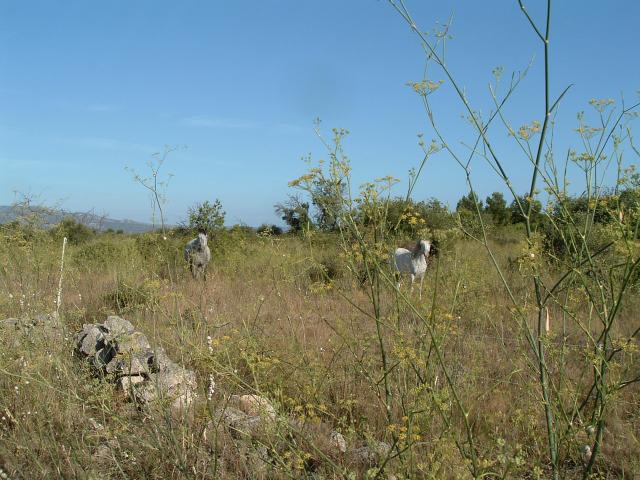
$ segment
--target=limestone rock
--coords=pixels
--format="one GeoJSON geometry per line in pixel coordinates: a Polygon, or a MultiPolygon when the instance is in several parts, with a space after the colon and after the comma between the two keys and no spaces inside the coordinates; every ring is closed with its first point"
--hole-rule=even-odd
{"type": "Polygon", "coordinates": [[[151,346],[147,339],[145,335],[137,331],[126,334],[120,334],[123,336],[117,340],[118,352],[131,352],[135,353],[146,352],[151,352],[151,346]]]}
{"type": "Polygon", "coordinates": [[[105,369],[107,373],[111,373],[125,375],[141,375],[147,373],[150,371],[146,355],[128,355],[119,355],[115,356],[106,364],[105,369]]]}
{"type": "Polygon", "coordinates": [[[20,326],[20,320],[15,318],[8,318],[4,320],[0,320],[0,329],[3,328],[9,328],[18,329],[20,326]]]}
{"type": "Polygon", "coordinates": [[[353,457],[358,461],[370,465],[374,465],[384,459],[389,453],[391,449],[391,446],[385,442],[373,440],[367,445],[362,446],[353,450],[353,457]]]}
{"type": "Polygon", "coordinates": [[[86,359],[98,372],[112,375],[126,393],[143,405],[162,399],[168,401],[174,409],[182,409],[191,404],[196,397],[197,382],[195,373],[170,360],[162,348],[154,350],[144,334],[136,330],[130,322],[117,316],[109,316],[103,324],[85,324],[82,330],[76,336],[76,353],[86,359]]]}
{"type": "Polygon", "coordinates": [[[107,320],[103,324],[105,328],[111,336],[116,337],[122,335],[128,334],[132,334],[135,330],[134,326],[128,321],[117,316],[108,316],[107,320]]]}
{"type": "Polygon", "coordinates": [[[82,331],[76,336],[76,348],[79,353],[88,356],[94,356],[105,346],[106,340],[103,329],[101,329],[98,325],[90,324],[85,324],[82,331]]]}
{"type": "Polygon", "coordinates": [[[246,436],[253,436],[259,431],[262,425],[263,421],[259,415],[253,416],[249,415],[234,407],[227,406],[227,407],[217,412],[216,416],[217,418],[215,424],[220,423],[226,426],[234,437],[239,438],[246,436]]]}
{"type": "Polygon", "coordinates": [[[194,397],[194,393],[197,387],[196,377],[194,372],[173,364],[171,367],[156,373],[151,373],[147,381],[136,390],[136,398],[143,403],[149,403],[161,398],[169,398],[173,404],[177,398],[182,397],[181,403],[189,404],[194,397]]]}
{"type": "Polygon", "coordinates": [[[276,411],[272,404],[265,398],[257,395],[250,394],[246,395],[232,395],[229,403],[249,415],[254,416],[263,416],[273,420],[276,418],[276,411]]]}
{"type": "Polygon", "coordinates": [[[336,431],[332,431],[329,436],[331,446],[341,453],[345,453],[347,450],[347,444],[345,439],[343,435],[336,431]]]}

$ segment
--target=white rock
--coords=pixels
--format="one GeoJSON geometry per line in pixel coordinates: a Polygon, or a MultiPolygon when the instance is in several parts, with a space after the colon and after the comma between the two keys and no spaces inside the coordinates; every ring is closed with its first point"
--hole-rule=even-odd
{"type": "Polygon", "coordinates": [[[336,431],[332,431],[330,435],[330,441],[332,446],[342,453],[346,453],[347,447],[346,440],[342,434],[336,431]]]}
{"type": "Polygon", "coordinates": [[[232,395],[229,403],[235,406],[248,415],[253,416],[259,415],[274,419],[276,418],[276,410],[268,400],[258,395],[249,394],[247,395],[232,395]]]}

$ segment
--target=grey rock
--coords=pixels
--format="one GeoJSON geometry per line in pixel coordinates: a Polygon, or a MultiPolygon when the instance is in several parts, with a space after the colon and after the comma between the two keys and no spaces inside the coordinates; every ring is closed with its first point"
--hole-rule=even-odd
{"type": "Polygon", "coordinates": [[[48,325],[59,326],[59,316],[57,312],[53,312],[52,314],[39,314],[35,316],[33,324],[36,325],[48,325]]]}
{"type": "Polygon", "coordinates": [[[176,365],[167,355],[163,347],[158,347],[153,350],[153,355],[150,364],[151,369],[155,372],[164,371],[171,368],[176,365]]]}
{"type": "Polygon", "coordinates": [[[130,375],[141,375],[149,372],[149,368],[145,357],[126,355],[116,355],[106,364],[105,369],[107,373],[130,375]]]}
{"type": "Polygon", "coordinates": [[[103,324],[85,324],[81,332],[76,335],[76,351],[100,372],[113,375],[123,389],[140,403],[145,404],[161,399],[169,401],[174,409],[182,409],[191,404],[196,397],[197,382],[195,373],[170,360],[162,348],[153,349],[145,335],[135,330],[132,324],[126,320],[116,316],[109,316],[103,324]]]}
{"type": "Polygon", "coordinates": [[[236,408],[227,406],[226,408],[218,411],[216,415],[218,422],[226,426],[234,437],[239,438],[245,436],[253,436],[259,431],[263,424],[263,419],[258,415],[249,415],[236,408]]]}
{"type": "Polygon", "coordinates": [[[85,324],[82,331],[76,336],[76,344],[78,352],[86,356],[95,356],[99,351],[105,347],[106,339],[103,331],[99,326],[92,324],[85,324]]]}
{"type": "Polygon", "coordinates": [[[93,429],[93,430],[97,431],[101,431],[104,430],[104,426],[98,422],[92,417],[91,416],[88,420],[89,423],[93,429]]]}
{"type": "Polygon", "coordinates": [[[0,321],[0,328],[9,328],[18,329],[20,326],[21,322],[19,319],[13,318],[8,318],[0,321]]]}
{"type": "Polygon", "coordinates": [[[145,378],[143,376],[135,375],[130,376],[125,376],[121,377],[118,381],[120,388],[129,395],[132,390],[134,386],[144,382],[145,378]]]}
{"type": "Polygon", "coordinates": [[[128,321],[117,316],[109,316],[103,325],[111,336],[114,337],[127,334],[132,334],[135,330],[134,326],[128,321]]]}
{"type": "Polygon", "coordinates": [[[263,445],[256,445],[247,450],[246,457],[249,469],[254,477],[258,478],[261,476],[266,476],[273,465],[272,464],[273,460],[267,447],[263,445]]]}
{"type": "Polygon", "coordinates": [[[332,431],[329,436],[331,446],[341,453],[345,453],[347,450],[347,444],[345,439],[343,435],[336,431],[332,431]]]}
{"type": "Polygon", "coordinates": [[[120,338],[117,339],[117,348],[119,352],[151,352],[151,346],[147,339],[145,335],[140,332],[135,331],[129,334],[125,334],[120,338]]]}
{"type": "Polygon", "coordinates": [[[231,395],[229,403],[243,411],[245,413],[252,416],[259,415],[263,416],[272,420],[275,420],[276,416],[276,412],[274,407],[266,398],[252,394],[246,395],[231,395]]]}
{"type": "Polygon", "coordinates": [[[106,365],[110,363],[117,353],[115,347],[111,344],[107,343],[104,347],[98,350],[95,354],[90,357],[90,362],[99,372],[104,373],[106,365]]]}
{"type": "Polygon", "coordinates": [[[389,453],[391,449],[391,446],[385,442],[373,440],[368,445],[362,446],[353,450],[353,457],[358,461],[370,465],[374,465],[384,459],[389,453]]]}
{"type": "Polygon", "coordinates": [[[92,456],[93,460],[96,464],[101,465],[109,463],[113,459],[115,452],[119,451],[120,445],[117,439],[111,439],[97,446],[92,456]]]}
{"type": "Polygon", "coordinates": [[[150,374],[148,380],[136,390],[136,398],[143,403],[149,403],[161,398],[168,398],[172,400],[172,404],[180,396],[184,402],[190,402],[197,387],[196,377],[194,372],[187,370],[175,364],[172,367],[165,370],[150,374]]]}
{"type": "Polygon", "coordinates": [[[128,327],[129,322],[118,317],[110,317],[104,325],[86,324],[83,329],[76,337],[77,345],[77,351],[83,355],[90,358],[90,362],[98,369],[111,374],[142,374],[150,371],[149,365],[153,354],[151,347],[145,335],[128,327]]]}

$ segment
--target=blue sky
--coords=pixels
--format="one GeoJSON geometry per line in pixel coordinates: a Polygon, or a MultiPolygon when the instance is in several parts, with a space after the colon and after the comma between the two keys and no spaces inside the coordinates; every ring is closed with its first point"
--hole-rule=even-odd
{"type": "MultiPolygon", "coordinates": [[[[146,192],[132,181],[126,165],[142,172],[151,154],[162,150],[164,145],[186,146],[170,154],[163,169],[174,175],[167,190],[169,222],[184,220],[187,208],[197,202],[220,198],[227,213],[227,223],[245,222],[250,225],[278,221],[272,207],[290,192],[287,183],[307,169],[300,157],[311,153],[315,159],[326,157],[313,131],[313,119],[321,117],[324,128],[345,127],[351,132],[345,145],[353,166],[355,184],[389,174],[404,179],[409,169],[421,160],[416,133],[432,138],[420,100],[405,84],[422,78],[425,62],[417,38],[390,5],[383,0],[214,2],[124,1],[0,1],[0,204],[12,203],[15,191],[32,194],[49,204],[60,203],[66,210],[81,211],[93,208],[116,218],[150,219],[150,205],[146,192]]],[[[556,133],[559,148],[575,143],[575,111],[588,109],[588,99],[625,96],[627,103],[637,99],[640,82],[637,23],[640,16],[639,1],[611,1],[555,2],[552,21],[551,60],[551,89],[556,95],[569,83],[576,84],[561,106],[556,133]]],[[[429,30],[453,14],[452,38],[447,47],[448,63],[474,105],[486,113],[492,104],[487,89],[493,67],[502,65],[506,73],[523,69],[533,59],[532,68],[506,112],[515,126],[542,118],[542,51],[515,1],[407,1],[421,29],[429,30]]],[[[436,197],[452,205],[467,190],[461,171],[444,152],[433,157],[415,190],[416,199],[436,197]]],[[[474,137],[461,117],[463,111],[446,82],[433,98],[441,127],[459,150],[474,137]]],[[[527,165],[504,130],[496,130],[492,136],[519,191],[527,184],[527,165]]],[[[482,196],[504,187],[479,159],[473,165],[473,177],[482,196]]],[[[542,23],[542,0],[528,0],[529,11],[542,23]]],[[[444,76],[432,69],[434,80],[444,76]]]]}

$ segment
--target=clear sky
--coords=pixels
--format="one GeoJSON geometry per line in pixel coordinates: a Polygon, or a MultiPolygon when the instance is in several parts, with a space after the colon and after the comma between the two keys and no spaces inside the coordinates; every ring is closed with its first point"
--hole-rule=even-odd
{"type": "MultiPolygon", "coordinates": [[[[344,127],[351,132],[345,146],[353,164],[355,183],[390,174],[401,178],[422,159],[415,134],[423,131],[427,140],[432,138],[420,100],[405,83],[422,79],[425,61],[416,36],[385,0],[290,1],[62,1],[0,0],[0,204],[11,204],[15,191],[33,194],[49,204],[60,202],[66,210],[83,211],[94,208],[113,217],[149,221],[150,209],[147,193],[132,181],[125,165],[143,172],[146,160],[165,145],[187,146],[169,155],[164,170],[174,175],[168,188],[168,221],[182,221],[190,204],[220,198],[227,213],[227,223],[245,222],[250,225],[278,221],[272,207],[289,193],[287,182],[305,172],[302,155],[325,156],[313,132],[313,118],[320,117],[325,128],[344,127]]],[[[551,89],[556,95],[569,83],[575,84],[561,107],[556,137],[560,145],[575,142],[575,111],[587,109],[590,98],[611,97],[637,101],[640,84],[640,2],[635,0],[603,1],[554,1],[551,48],[551,89]]],[[[407,1],[421,29],[429,30],[453,14],[452,38],[447,47],[448,63],[474,104],[486,114],[491,105],[487,87],[493,67],[503,65],[506,76],[533,61],[532,69],[506,112],[516,126],[542,117],[542,49],[514,0],[407,1]]],[[[467,190],[460,170],[445,153],[434,156],[414,193],[417,199],[436,197],[452,205],[467,190]]],[[[446,83],[434,98],[441,126],[462,152],[461,141],[472,142],[469,128],[461,119],[462,109],[446,83]]],[[[519,190],[525,190],[527,166],[504,131],[496,130],[493,137],[519,190]]],[[[473,172],[481,196],[503,187],[478,159],[473,172]]],[[[528,0],[529,11],[542,23],[542,0],[528,0]]],[[[444,76],[434,70],[434,80],[444,76]]]]}

